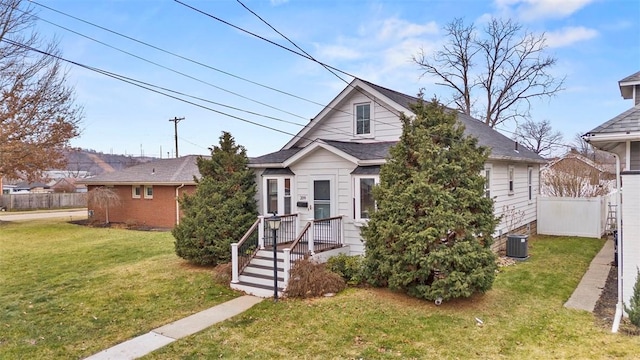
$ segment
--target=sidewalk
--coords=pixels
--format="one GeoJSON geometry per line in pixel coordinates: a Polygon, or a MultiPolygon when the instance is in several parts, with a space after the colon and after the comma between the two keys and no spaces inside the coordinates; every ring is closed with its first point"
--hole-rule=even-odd
{"type": "Polygon", "coordinates": [[[614,259],[614,240],[608,239],[599,253],[595,256],[586,272],[575,290],[564,306],[568,308],[588,311],[592,313],[604,287],[611,267],[611,263],[614,259]]]}
{"type": "Polygon", "coordinates": [[[246,295],[221,304],[153,330],[148,333],[129,340],[95,354],[85,359],[88,360],[123,360],[135,359],[143,356],[155,350],[165,346],[179,339],[193,334],[213,325],[214,324],[226,320],[247,310],[264,299],[246,295]]]}

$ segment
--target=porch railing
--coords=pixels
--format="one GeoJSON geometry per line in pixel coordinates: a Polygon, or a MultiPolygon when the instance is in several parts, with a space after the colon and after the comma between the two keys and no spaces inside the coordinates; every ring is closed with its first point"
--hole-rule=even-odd
{"type": "Polygon", "coordinates": [[[337,216],[331,218],[310,220],[305,226],[290,248],[290,262],[294,262],[310,255],[314,255],[315,253],[338,248],[343,246],[343,216],[337,216]]]}
{"type": "MultiPolygon", "coordinates": [[[[299,219],[298,214],[288,214],[284,215],[280,215],[281,223],[278,231],[277,232],[277,244],[281,244],[292,243],[296,238],[299,225],[299,219]]],[[[260,217],[264,220],[262,225],[263,241],[261,248],[273,246],[273,232],[269,228],[268,221],[270,215],[260,217]]]]}
{"type": "MultiPolygon", "coordinates": [[[[238,243],[231,243],[232,259],[232,283],[239,283],[239,275],[255,256],[257,251],[273,244],[273,237],[266,220],[269,216],[259,216],[258,218],[238,243]]],[[[280,216],[281,220],[280,230],[278,231],[277,244],[293,242],[299,223],[299,219],[298,214],[289,214],[280,216]]]]}
{"type": "Polygon", "coordinates": [[[232,256],[232,282],[235,283],[239,282],[239,274],[249,263],[259,249],[259,244],[260,240],[259,231],[262,219],[259,217],[245,234],[239,242],[231,244],[232,256]]]}

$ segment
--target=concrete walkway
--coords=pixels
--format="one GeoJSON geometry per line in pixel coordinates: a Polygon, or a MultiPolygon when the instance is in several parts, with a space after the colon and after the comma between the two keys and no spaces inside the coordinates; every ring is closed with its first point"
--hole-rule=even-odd
{"type": "Polygon", "coordinates": [[[193,334],[224,320],[228,319],[245,311],[264,299],[262,298],[246,295],[215,306],[211,308],[153,330],[150,332],[127,341],[88,357],[87,360],[121,360],[136,359],[167,345],[179,339],[193,334]]]}
{"type": "Polygon", "coordinates": [[[608,239],[599,253],[595,256],[586,272],[575,290],[564,306],[573,309],[586,310],[592,313],[605,285],[611,266],[611,264],[614,259],[614,240],[608,239]]]}

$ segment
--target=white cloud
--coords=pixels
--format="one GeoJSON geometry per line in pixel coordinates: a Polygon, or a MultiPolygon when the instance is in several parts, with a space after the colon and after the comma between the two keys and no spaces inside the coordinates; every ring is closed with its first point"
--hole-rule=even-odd
{"type": "Polygon", "coordinates": [[[421,36],[429,34],[437,34],[439,29],[434,21],[424,24],[414,24],[402,19],[393,18],[383,20],[380,29],[376,35],[377,39],[381,41],[397,40],[421,36]]]}
{"type": "Polygon", "coordinates": [[[556,31],[546,33],[546,43],[549,47],[554,48],[563,47],[571,45],[577,42],[588,40],[598,36],[598,31],[580,26],[581,27],[566,27],[556,31]]]}
{"type": "Polygon", "coordinates": [[[319,59],[323,59],[323,61],[329,62],[337,60],[356,60],[361,58],[362,56],[358,49],[354,47],[345,45],[337,44],[328,45],[318,46],[317,56],[319,59]]]}
{"type": "Polygon", "coordinates": [[[518,17],[525,21],[530,21],[548,18],[564,18],[571,15],[595,0],[495,0],[496,7],[504,13],[512,12],[516,13],[518,17]]]}

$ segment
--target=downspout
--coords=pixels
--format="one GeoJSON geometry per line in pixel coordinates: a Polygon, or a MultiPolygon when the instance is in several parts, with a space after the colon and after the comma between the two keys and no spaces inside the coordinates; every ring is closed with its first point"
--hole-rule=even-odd
{"type": "Polygon", "coordinates": [[[176,191],[175,195],[176,199],[176,225],[179,225],[180,221],[179,204],[179,189],[180,189],[186,185],[184,183],[177,187],[176,186],[176,191]]]}
{"type": "Polygon", "coordinates": [[[616,196],[616,205],[617,215],[616,224],[618,241],[617,245],[618,285],[618,302],[616,306],[616,310],[612,327],[612,332],[617,334],[624,311],[623,298],[623,260],[622,256],[623,252],[623,234],[621,225],[622,211],[621,200],[622,194],[620,168],[620,157],[614,153],[610,153],[613,154],[616,160],[616,187],[617,191],[616,196]]]}

